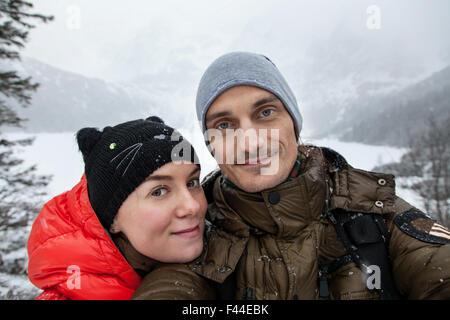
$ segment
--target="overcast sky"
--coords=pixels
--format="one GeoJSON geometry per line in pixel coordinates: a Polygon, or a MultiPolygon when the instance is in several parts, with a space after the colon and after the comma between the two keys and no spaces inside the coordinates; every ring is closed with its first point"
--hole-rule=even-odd
{"type": "Polygon", "coordinates": [[[414,1],[410,0],[384,1],[349,0],[309,1],[275,0],[169,0],[165,1],[141,0],[33,0],[36,12],[55,15],[55,20],[45,25],[40,23],[32,32],[24,54],[65,70],[113,81],[128,80],[143,74],[165,72],[177,67],[201,72],[217,56],[229,51],[246,50],[269,54],[282,68],[289,69],[292,63],[310,63],[311,56],[324,54],[320,50],[337,51],[336,59],[342,59],[338,51],[345,57],[354,48],[366,47],[367,53],[377,50],[384,56],[403,54],[406,59],[410,56],[409,68],[436,69],[449,62],[450,1],[414,1]],[[367,11],[372,4],[379,8],[379,29],[368,28],[368,20],[375,17],[373,11],[367,11]]]}

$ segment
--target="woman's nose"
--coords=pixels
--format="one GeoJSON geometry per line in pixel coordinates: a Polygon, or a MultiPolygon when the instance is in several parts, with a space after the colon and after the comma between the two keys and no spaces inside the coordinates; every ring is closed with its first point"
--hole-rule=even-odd
{"type": "Polygon", "coordinates": [[[181,196],[177,199],[178,203],[177,209],[176,213],[178,217],[182,217],[190,215],[194,215],[198,213],[200,209],[200,204],[193,195],[187,187],[185,191],[184,189],[181,196]]]}

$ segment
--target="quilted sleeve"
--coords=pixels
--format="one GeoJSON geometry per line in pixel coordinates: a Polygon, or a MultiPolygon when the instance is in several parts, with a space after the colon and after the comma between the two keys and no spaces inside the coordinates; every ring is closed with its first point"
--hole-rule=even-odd
{"type": "Polygon", "coordinates": [[[390,251],[394,277],[397,287],[401,295],[409,299],[450,299],[450,231],[446,228],[438,223],[426,214],[414,208],[415,209],[409,209],[396,215],[390,227],[391,234],[390,251]]]}
{"type": "Polygon", "coordinates": [[[214,283],[198,275],[189,269],[189,267],[183,264],[162,264],[160,267],[155,269],[146,276],[132,297],[133,300],[212,300],[216,298],[214,283]]]}

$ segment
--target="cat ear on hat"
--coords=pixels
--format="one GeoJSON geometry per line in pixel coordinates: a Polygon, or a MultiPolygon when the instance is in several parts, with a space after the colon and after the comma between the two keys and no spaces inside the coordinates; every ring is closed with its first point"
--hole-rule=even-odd
{"type": "Polygon", "coordinates": [[[76,135],[77,141],[79,148],[79,149],[82,153],[83,157],[83,160],[86,162],[87,159],[92,150],[97,143],[101,138],[102,134],[103,133],[96,128],[87,127],[89,128],[84,128],[78,131],[76,135]]]}
{"type": "Polygon", "coordinates": [[[164,121],[160,118],[156,116],[151,116],[149,117],[144,120],[149,121],[165,124],[164,123],[164,121]]]}

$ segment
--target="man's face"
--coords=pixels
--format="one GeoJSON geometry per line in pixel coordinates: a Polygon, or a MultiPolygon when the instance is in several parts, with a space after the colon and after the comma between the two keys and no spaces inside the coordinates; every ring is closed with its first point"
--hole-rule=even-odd
{"type": "Polygon", "coordinates": [[[206,115],[206,127],[214,154],[221,170],[230,181],[246,192],[258,192],[275,186],[286,180],[295,162],[297,155],[297,142],[293,121],[283,104],[275,95],[261,88],[250,86],[237,86],[229,89],[220,94],[211,105],[206,115]],[[240,139],[245,132],[246,138],[240,139]]]}

